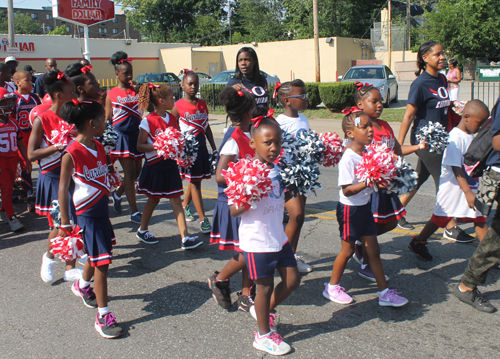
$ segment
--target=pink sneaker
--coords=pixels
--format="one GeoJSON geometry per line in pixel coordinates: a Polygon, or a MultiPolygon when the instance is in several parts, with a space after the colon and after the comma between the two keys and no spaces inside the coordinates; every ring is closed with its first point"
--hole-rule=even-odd
{"type": "Polygon", "coordinates": [[[379,305],[381,306],[385,306],[400,307],[405,305],[409,302],[406,298],[399,296],[400,292],[396,292],[396,290],[388,290],[384,296],[381,295],[380,292],[378,293],[379,299],[379,305]]]}
{"type": "Polygon", "coordinates": [[[327,299],[340,304],[349,304],[354,300],[349,295],[345,293],[345,289],[342,287],[338,285],[333,288],[329,290],[329,284],[327,283],[323,283],[325,284],[325,288],[323,292],[323,296],[327,299]]]}

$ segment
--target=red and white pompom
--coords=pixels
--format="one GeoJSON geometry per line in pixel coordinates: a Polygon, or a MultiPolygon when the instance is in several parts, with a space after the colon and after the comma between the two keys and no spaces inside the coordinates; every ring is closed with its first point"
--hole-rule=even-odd
{"type": "Polygon", "coordinates": [[[356,175],[359,181],[365,183],[369,186],[373,185],[374,183],[381,187],[387,188],[392,180],[397,174],[393,152],[388,148],[386,144],[383,144],[379,146],[372,146],[374,145],[367,146],[367,152],[364,153],[361,162],[356,167],[356,175]]]}
{"type": "Polygon", "coordinates": [[[241,159],[235,163],[231,162],[227,171],[221,171],[224,177],[228,186],[224,191],[228,197],[228,205],[235,205],[237,209],[243,206],[246,210],[256,207],[256,203],[262,198],[268,196],[268,191],[270,191],[272,182],[269,176],[270,169],[263,163],[257,160],[245,159],[241,159]]]}
{"type": "Polygon", "coordinates": [[[115,166],[115,170],[112,172],[108,172],[108,177],[110,188],[110,190],[116,189],[120,187],[121,183],[121,176],[117,168],[115,166]]]}
{"type": "Polygon", "coordinates": [[[333,167],[338,164],[342,156],[343,152],[343,140],[334,132],[326,132],[328,133],[318,135],[322,141],[325,147],[325,151],[323,152],[323,156],[321,164],[326,167],[333,167]]]}
{"type": "Polygon", "coordinates": [[[168,127],[165,131],[160,131],[158,135],[156,136],[154,141],[153,146],[157,151],[158,157],[162,157],[165,159],[171,159],[176,160],[182,157],[184,150],[185,142],[184,137],[181,132],[176,129],[172,127],[168,127]]]}
{"type": "Polygon", "coordinates": [[[75,139],[78,133],[76,128],[74,125],[70,125],[64,121],[59,121],[59,129],[53,130],[51,134],[51,141],[57,148],[57,149],[61,150],[65,149],[68,145],[70,143],[75,139]]]}
{"type": "Polygon", "coordinates": [[[59,236],[59,235],[51,240],[52,253],[59,256],[62,261],[70,261],[82,256],[85,254],[84,245],[80,232],[80,228],[76,225],[72,232],[66,232],[67,236],[63,237],[59,236]]]}

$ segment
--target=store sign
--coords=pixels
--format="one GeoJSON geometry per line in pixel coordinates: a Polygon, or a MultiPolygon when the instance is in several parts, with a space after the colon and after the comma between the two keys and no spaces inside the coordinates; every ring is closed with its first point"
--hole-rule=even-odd
{"type": "Polygon", "coordinates": [[[113,19],[115,16],[113,1],[105,0],[52,0],[53,4],[52,12],[54,18],[64,19],[64,20],[81,25],[88,26],[113,19]]]}
{"type": "Polygon", "coordinates": [[[0,49],[5,52],[8,52],[10,57],[11,56],[17,57],[20,55],[12,55],[9,53],[9,49],[11,49],[10,51],[14,53],[15,52],[35,52],[35,46],[34,42],[16,42],[14,43],[15,47],[11,48],[8,45],[8,41],[3,41],[7,39],[3,38],[1,41],[0,49]]]}

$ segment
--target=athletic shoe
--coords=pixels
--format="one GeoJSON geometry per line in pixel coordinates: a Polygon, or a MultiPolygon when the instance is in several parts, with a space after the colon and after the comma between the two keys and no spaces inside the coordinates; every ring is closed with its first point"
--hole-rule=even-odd
{"type": "Polygon", "coordinates": [[[186,220],[188,222],[193,222],[195,220],[190,210],[190,206],[188,204],[184,209],[186,220]]]}
{"type": "Polygon", "coordinates": [[[396,290],[388,290],[385,295],[381,296],[380,292],[378,293],[379,299],[379,305],[381,306],[385,306],[400,307],[405,305],[409,302],[406,298],[399,296],[400,292],[396,292],[396,290]]]}
{"type": "Polygon", "coordinates": [[[325,298],[337,303],[342,304],[349,304],[354,300],[349,295],[345,293],[345,289],[342,287],[338,285],[329,290],[329,284],[324,282],[325,288],[322,294],[325,298]]]}
{"type": "Polygon", "coordinates": [[[50,282],[54,279],[54,265],[57,261],[55,259],[51,259],[47,257],[47,253],[44,253],[42,260],[41,272],[40,273],[42,279],[45,283],[50,282]]]}
{"type": "Polygon", "coordinates": [[[272,333],[262,336],[260,336],[258,332],[254,332],[255,338],[253,343],[253,347],[258,350],[260,350],[276,356],[284,355],[290,352],[292,348],[288,344],[284,342],[282,338],[279,334],[275,332],[270,332],[272,333]]]}
{"type": "Polygon", "coordinates": [[[85,288],[80,288],[79,285],[79,281],[77,281],[71,286],[71,290],[75,296],[80,297],[82,300],[84,305],[89,308],[97,308],[97,302],[95,294],[92,287],[90,285],[85,288]]]}
{"type": "Polygon", "coordinates": [[[244,312],[249,312],[251,306],[252,307],[254,305],[254,301],[251,296],[248,296],[242,295],[242,292],[237,292],[238,298],[237,300],[238,310],[240,310],[244,312]]]}
{"type": "Polygon", "coordinates": [[[203,243],[203,241],[199,240],[197,236],[190,237],[188,236],[184,238],[183,237],[181,247],[184,251],[185,250],[193,249],[202,245],[203,243]]]}
{"type": "Polygon", "coordinates": [[[99,314],[97,314],[95,324],[95,328],[98,333],[103,337],[109,339],[115,338],[120,336],[123,334],[122,329],[116,322],[115,316],[111,312],[106,314],[101,318],[99,318],[99,314]]]}
{"type": "MultiPolygon", "coordinates": [[[[270,330],[274,332],[277,332],[277,326],[279,323],[279,318],[276,313],[272,312],[270,312],[269,315],[269,322],[270,330]]],[[[257,321],[257,316],[256,312],[255,307],[256,306],[252,305],[249,310],[250,313],[253,318],[257,321]]]]}
{"type": "Polygon", "coordinates": [[[80,264],[84,266],[86,263],[88,259],[88,255],[86,254],[82,255],[81,257],[79,257],[78,261],[80,264]]]}
{"type": "Polygon", "coordinates": [[[211,275],[208,279],[208,285],[212,292],[212,295],[217,304],[218,304],[223,308],[227,310],[231,307],[232,303],[231,303],[229,283],[229,279],[222,281],[216,280],[217,276],[220,273],[216,271],[215,273],[211,275]]]}
{"type": "Polygon", "coordinates": [[[205,217],[203,221],[200,222],[200,229],[202,233],[206,234],[211,232],[212,228],[210,223],[207,217],[205,217]]]}
{"type": "Polygon", "coordinates": [[[402,218],[398,220],[398,227],[405,230],[413,230],[414,228],[414,226],[407,222],[405,217],[402,217],[402,218]]]}
{"type": "MultiPolygon", "coordinates": [[[[373,282],[376,282],[376,280],[373,273],[368,263],[365,268],[360,268],[358,272],[359,276],[360,276],[363,278],[373,282]]],[[[390,278],[386,275],[385,276],[385,280],[388,281],[389,281],[390,278]]]]}
{"type": "Polygon", "coordinates": [[[79,281],[80,278],[81,280],[83,273],[83,269],[79,268],[72,268],[74,269],[66,270],[65,269],[64,275],[63,277],[64,281],[68,281],[72,282],[79,281]]]}
{"type": "Polygon", "coordinates": [[[17,217],[13,216],[12,218],[8,220],[9,226],[11,231],[16,232],[21,230],[24,229],[24,226],[17,217]]]}
{"type": "Polygon", "coordinates": [[[313,271],[313,267],[306,263],[305,263],[301,256],[299,256],[295,254],[295,257],[297,264],[298,271],[301,273],[308,273],[313,271]]]}
{"type": "Polygon", "coordinates": [[[459,286],[455,284],[452,288],[452,293],[461,301],[473,307],[477,310],[488,313],[492,313],[497,311],[497,308],[492,305],[489,301],[482,297],[482,294],[475,288],[474,290],[465,292],[460,291],[459,286]]]}
{"type": "Polygon", "coordinates": [[[433,257],[432,256],[429,252],[426,246],[427,241],[417,241],[415,240],[415,236],[411,237],[413,238],[408,247],[419,259],[426,261],[431,261],[433,257]]]}
{"type": "Polygon", "coordinates": [[[143,215],[139,212],[135,213],[130,216],[130,220],[133,222],[140,224],[141,224],[142,216],[143,215]]]}
{"type": "Polygon", "coordinates": [[[30,212],[35,212],[35,200],[34,196],[28,196],[26,201],[27,205],[27,211],[30,212]]]}
{"type": "Polygon", "coordinates": [[[155,244],[159,242],[154,236],[152,233],[147,230],[145,231],[147,232],[142,233],[139,231],[136,232],[136,237],[146,244],[155,244]]]}
{"type": "Polygon", "coordinates": [[[358,264],[362,265],[363,263],[363,255],[362,244],[355,243],[355,251],[352,257],[358,264]]]}
{"type": "Polygon", "coordinates": [[[9,219],[5,211],[1,210],[3,211],[0,211],[0,217],[3,223],[7,224],[9,223],[9,219]]]}
{"type": "Polygon", "coordinates": [[[474,241],[475,239],[474,237],[464,232],[460,227],[456,226],[450,229],[445,229],[443,236],[444,238],[460,243],[466,243],[474,241]]]}
{"type": "Polygon", "coordinates": [[[120,213],[122,212],[122,205],[121,207],[122,198],[118,198],[116,194],[116,191],[113,191],[111,196],[113,203],[113,208],[115,212],[119,214],[120,213]]]}

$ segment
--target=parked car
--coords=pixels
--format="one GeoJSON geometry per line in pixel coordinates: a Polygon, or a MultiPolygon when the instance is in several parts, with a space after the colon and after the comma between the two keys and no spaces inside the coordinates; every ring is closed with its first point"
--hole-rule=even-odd
{"type": "Polygon", "coordinates": [[[148,73],[142,74],[136,77],[135,82],[140,84],[150,82],[154,84],[165,84],[169,85],[172,90],[174,94],[175,99],[178,100],[182,97],[181,80],[173,73],[169,72],[163,73],[148,73]]]}
{"type": "MultiPolygon", "coordinates": [[[[199,78],[199,83],[200,85],[204,84],[209,83],[212,78],[211,76],[207,74],[202,72],[194,71],[198,76],[199,78]]],[[[180,74],[178,77],[182,84],[185,74],[180,74]]]]}
{"type": "Polygon", "coordinates": [[[378,88],[382,96],[384,107],[389,107],[391,102],[398,102],[398,84],[396,78],[388,67],[384,65],[363,65],[361,66],[355,66],[350,68],[344,76],[339,76],[338,79],[342,82],[354,82],[358,81],[364,83],[362,84],[368,83],[378,88]]]}
{"type": "MultiPolygon", "coordinates": [[[[221,72],[213,77],[210,81],[210,83],[217,84],[227,84],[228,81],[234,77],[235,71],[236,70],[229,70],[221,72]]],[[[263,75],[266,79],[268,84],[275,84],[281,80],[275,75],[270,75],[263,71],[260,71],[261,75],[263,75]]]]}

